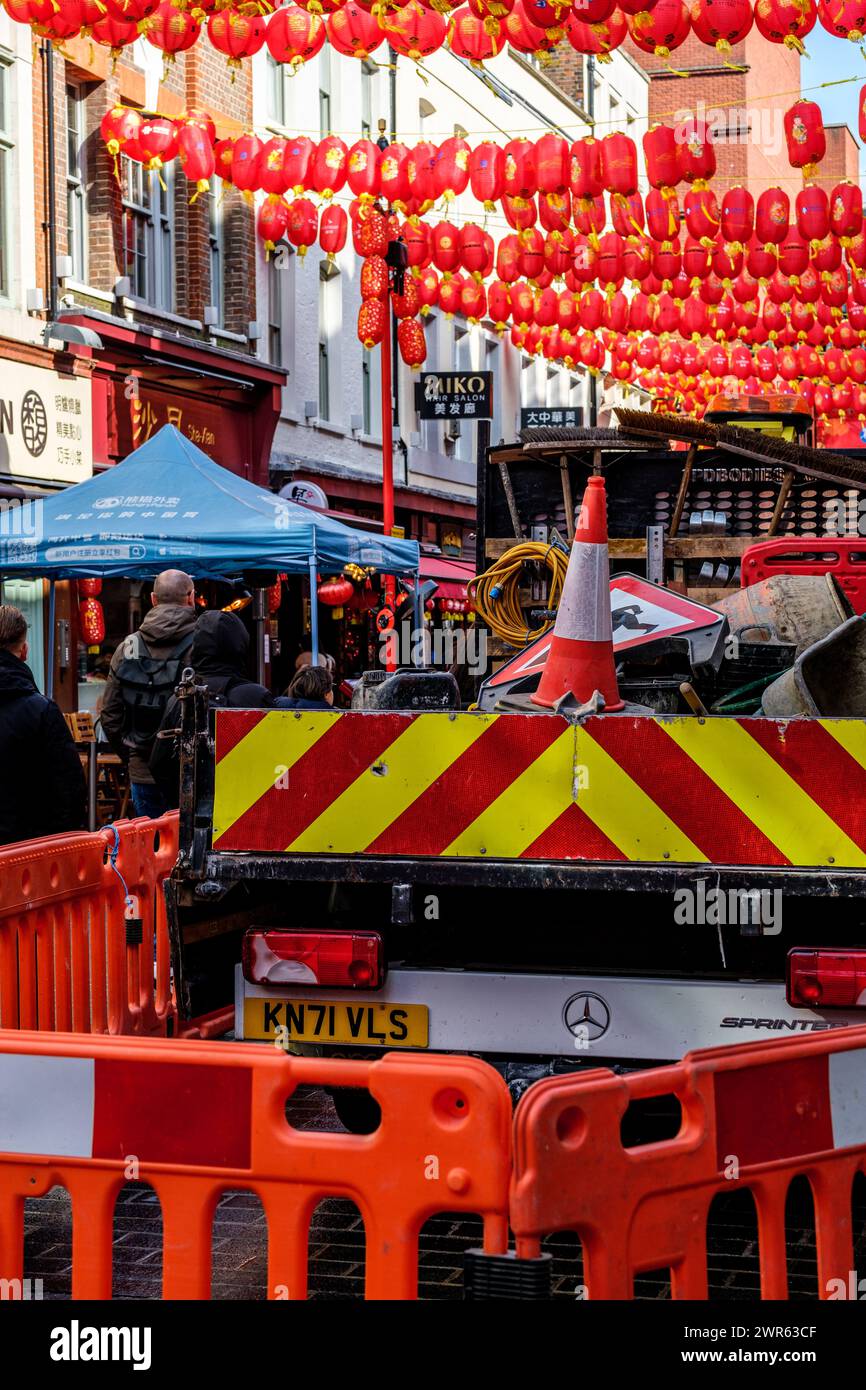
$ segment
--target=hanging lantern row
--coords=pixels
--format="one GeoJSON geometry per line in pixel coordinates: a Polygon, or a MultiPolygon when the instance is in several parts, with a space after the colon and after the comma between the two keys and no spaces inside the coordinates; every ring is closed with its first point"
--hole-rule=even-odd
{"type": "Polygon", "coordinates": [[[274,8],[270,0],[226,5],[223,0],[1,0],[9,16],[57,44],[81,34],[110,49],[115,59],[141,35],[164,54],[167,64],[196,43],[204,28],[212,46],[225,56],[233,72],[266,45],[273,59],[296,70],[318,54],[327,41],[340,54],[365,60],[386,41],[400,54],[418,63],[444,46],[477,67],[498,55],[506,45],[545,61],[560,42],[605,62],[628,35],[641,50],[667,61],[692,33],[699,42],[718,51],[727,63],[754,26],[767,41],[804,53],[803,40],[818,23],[832,36],[860,43],[866,30],[866,0],[750,0],[619,0],[559,0],[472,0],[461,6],[450,0],[307,0],[274,8]]]}

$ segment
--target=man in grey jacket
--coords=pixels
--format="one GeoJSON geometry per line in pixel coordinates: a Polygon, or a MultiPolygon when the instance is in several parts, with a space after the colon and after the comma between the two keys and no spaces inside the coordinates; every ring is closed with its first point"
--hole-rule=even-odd
{"type": "Polygon", "coordinates": [[[102,706],[101,725],[106,737],[115,751],[128,760],[133,806],[137,815],[158,816],[167,808],[150,770],[149,760],[165,708],[187,662],[196,620],[194,583],[190,576],[179,570],[166,570],[156,577],[151,596],[151,609],[136,632],[125,638],[113,655],[102,706]]]}

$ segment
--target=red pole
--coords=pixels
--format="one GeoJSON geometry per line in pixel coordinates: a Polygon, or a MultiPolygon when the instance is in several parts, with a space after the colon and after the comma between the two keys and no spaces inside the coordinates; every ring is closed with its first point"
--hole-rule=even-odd
{"type": "MultiPolygon", "coordinates": [[[[392,335],[390,296],[386,304],[386,330],[381,341],[381,395],[383,480],[382,484],[383,530],[386,539],[392,535],[394,524],[393,432],[392,364],[391,357],[392,335]]],[[[395,583],[393,576],[387,576],[385,584],[386,606],[394,613],[395,583]]],[[[397,667],[391,653],[392,644],[388,643],[387,671],[394,671],[397,667]]]]}

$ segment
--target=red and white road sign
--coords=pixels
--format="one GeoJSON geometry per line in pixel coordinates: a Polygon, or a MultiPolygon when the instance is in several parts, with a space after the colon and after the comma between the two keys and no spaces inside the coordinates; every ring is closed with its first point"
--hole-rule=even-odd
{"type": "MultiPolygon", "coordinates": [[[[621,574],[610,578],[610,593],[614,652],[619,653],[668,637],[717,625],[723,622],[723,614],[636,575],[621,574]]],[[[548,632],[500,668],[486,683],[487,688],[501,686],[543,670],[550,649],[552,632],[548,632]]]]}

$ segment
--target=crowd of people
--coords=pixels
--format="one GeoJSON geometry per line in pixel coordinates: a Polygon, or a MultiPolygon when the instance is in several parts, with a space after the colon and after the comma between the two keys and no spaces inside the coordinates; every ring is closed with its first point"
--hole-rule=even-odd
{"type": "MultiPolygon", "coordinates": [[[[157,816],[179,804],[179,767],[177,741],[170,735],[180,724],[180,704],[174,692],[184,668],[191,667],[213,706],[327,711],[334,703],[334,659],[322,652],[314,664],[311,650],[298,654],[293,680],[280,696],[250,678],[250,636],[242,620],[232,612],[196,610],[194,581],[183,571],[167,570],[156,577],[151,594],[151,607],[137,631],[125,637],[111,659],[100,718],[102,732],[112,750],[121,756],[128,769],[131,801],[136,815],[157,816]]],[[[78,752],[59,707],[40,692],[28,664],[27,623],[21,611],[7,604],[0,607],[0,845],[86,826],[86,785],[78,752]]]]}

